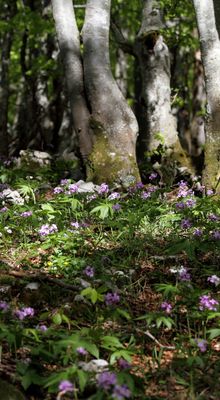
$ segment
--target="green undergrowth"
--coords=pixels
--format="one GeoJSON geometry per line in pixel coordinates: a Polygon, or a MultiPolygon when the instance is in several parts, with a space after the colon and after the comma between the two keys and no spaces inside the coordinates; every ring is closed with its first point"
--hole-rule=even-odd
{"type": "Polygon", "coordinates": [[[148,176],[148,183],[130,186],[126,191],[120,188],[110,188],[104,183],[92,193],[80,193],[77,185],[71,179],[55,183],[56,178],[44,172],[26,177],[17,170],[2,168],[0,192],[0,342],[1,376],[19,388],[27,399],[152,399],[220,399],[219,371],[220,331],[219,257],[220,239],[220,198],[204,188],[196,181],[192,183],[178,182],[171,188],[160,186],[159,176],[155,173],[148,176]],[[3,193],[9,189],[18,192],[13,201],[3,193]]]}

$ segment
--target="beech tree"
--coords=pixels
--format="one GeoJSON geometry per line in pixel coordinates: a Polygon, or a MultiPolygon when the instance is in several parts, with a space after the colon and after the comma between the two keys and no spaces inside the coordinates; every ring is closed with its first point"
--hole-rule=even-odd
{"type": "Polygon", "coordinates": [[[204,68],[207,98],[206,140],[205,149],[205,166],[203,176],[204,184],[220,192],[220,187],[219,183],[220,179],[220,5],[219,0],[193,0],[195,9],[200,40],[203,64],[204,68]]]}
{"type": "Polygon", "coordinates": [[[83,43],[83,53],[80,52],[79,34],[75,18],[72,0],[52,0],[53,14],[61,53],[63,61],[71,105],[74,126],[79,138],[81,152],[88,167],[88,178],[98,182],[126,181],[128,177],[134,180],[140,180],[136,159],[136,140],[138,132],[138,125],[135,117],[122,94],[113,77],[111,70],[109,54],[109,36],[111,0],[87,0],[85,19],[82,33],[83,43]]]}

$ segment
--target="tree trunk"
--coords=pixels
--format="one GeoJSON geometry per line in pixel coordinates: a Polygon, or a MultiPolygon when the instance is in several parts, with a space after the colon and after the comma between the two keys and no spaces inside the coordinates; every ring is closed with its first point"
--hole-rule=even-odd
{"type": "Polygon", "coordinates": [[[158,1],[152,0],[143,0],[143,7],[142,24],[136,39],[136,53],[138,57],[140,68],[142,85],[141,97],[140,101],[144,112],[145,109],[145,118],[142,117],[143,124],[140,127],[139,149],[141,158],[143,157],[143,152],[147,150],[151,151],[157,148],[159,144],[169,147],[173,147],[178,141],[176,121],[171,111],[170,86],[170,58],[169,51],[159,30],[163,27],[161,15],[158,1]]]}
{"type": "Polygon", "coordinates": [[[195,9],[200,40],[203,64],[204,68],[207,97],[207,110],[206,133],[205,156],[205,166],[203,176],[204,183],[207,187],[216,188],[220,193],[220,185],[218,185],[220,178],[220,40],[218,31],[220,27],[216,28],[216,24],[219,23],[220,14],[219,0],[214,1],[200,0],[193,0],[195,9]]]}
{"type": "Polygon", "coordinates": [[[91,125],[95,134],[95,143],[90,158],[93,168],[92,178],[97,181],[124,182],[128,179],[139,180],[139,172],[137,167],[135,150],[138,127],[136,119],[116,83],[112,75],[109,56],[109,36],[110,14],[111,0],[88,0],[87,3],[85,19],[83,30],[84,58],[85,86],[92,112],[91,125]]]}
{"type": "Polygon", "coordinates": [[[93,141],[91,130],[89,126],[89,118],[90,114],[88,110],[84,91],[83,76],[83,70],[80,49],[80,45],[79,34],[75,18],[72,0],[52,0],[52,8],[61,56],[63,62],[68,92],[70,100],[74,129],[78,137],[81,153],[84,160],[86,161],[91,152],[93,141]]]}
{"type": "MultiPolygon", "coordinates": [[[[1,107],[0,118],[0,156],[7,157],[9,153],[9,149],[8,147],[9,143],[8,136],[8,111],[10,91],[9,73],[10,61],[10,54],[12,42],[12,37],[14,33],[14,28],[10,25],[3,35],[1,42],[1,57],[0,86],[0,103],[1,107]]],[[[8,3],[3,2],[0,9],[2,17],[2,20],[6,21],[9,23],[16,13],[17,9],[16,2],[13,1],[8,3]]]]}

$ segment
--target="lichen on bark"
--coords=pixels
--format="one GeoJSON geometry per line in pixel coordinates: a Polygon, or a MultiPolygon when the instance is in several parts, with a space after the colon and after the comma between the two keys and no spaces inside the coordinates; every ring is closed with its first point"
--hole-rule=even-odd
{"type": "Polygon", "coordinates": [[[101,122],[91,117],[90,122],[91,129],[92,129],[94,134],[95,140],[92,151],[89,158],[88,169],[88,181],[92,180],[94,182],[98,184],[105,182],[109,184],[117,183],[124,184],[127,180],[129,178],[134,181],[140,180],[139,175],[137,172],[136,160],[127,154],[123,155],[121,151],[117,149],[116,144],[111,143],[109,136],[101,122]]]}

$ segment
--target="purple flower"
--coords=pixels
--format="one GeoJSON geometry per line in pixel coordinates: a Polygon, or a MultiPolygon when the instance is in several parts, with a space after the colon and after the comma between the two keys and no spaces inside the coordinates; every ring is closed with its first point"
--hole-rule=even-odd
{"type": "Polygon", "coordinates": [[[119,195],[121,194],[117,192],[112,192],[114,193],[111,193],[108,197],[109,200],[113,200],[118,199],[122,196],[119,195]]]}
{"type": "Polygon", "coordinates": [[[36,328],[43,332],[46,332],[48,328],[47,327],[46,325],[40,325],[36,328]]]}
{"type": "Polygon", "coordinates": [[[164,301],[161,305],[161,308],[165,313],[170,314],[172,310],[172,305],[169,303],[165,301],[165,303],[164,301]]]}
{"type": "Polygon", "coordinates": [[[129,362],[122,358],[118,359],[118,365],[120,368],[121,369],[127,369],[131,368],[131,364],[129,362]]]}
{"type": "Polygon", "coordinates": [[[208,283],[209,282],[212,283],[216,286],[218,286],[220,283],[220,278],[218,276],[214,275],[213,275],[207,278],[208,283]]]}
{"type": "Polygon", "coordinates": [[[212,213],[210,215],[209,213],[208,219],[211,221],[215,222],[219,220],[219,216],[216,215],[212,213]]]}
{"type": "Polygon", "coordinates": [[[175,205],[176,208],[178,209],[182,209],[186,208],[186,203],[182,202],[177,202],[175,205]]]}
{"type": "Polygon", "coordinates": [[[25,307],[20,310],[16,310],[15,312],[15,315],[21,320],[22,320],[27,317],[30,316],[31,318],[34,314],[34,309],[30,307],[25,307]]]}
{"type": "Polygon", "coordinates": [[[8,211],[8,208],[6,207],[4,207],[0,209],[0,213],[4,213],[4,212],[8,211]]]}
{"type": "Polygon", "coordinates": [[[145,200],[146,199],[150,198],[151,197],[151,193],[149,192],[143,191],[141,194],[141,198],[145,200]]]}
{"type": "Polygon", "coordinates": [[[62,380],[59,385],[59,391],[62,391],[64,393],[69,392],[74,390],[74,385],[68,380],[62,380]]]}
{"type": "Polygon", "coordinates": [[[190,199],[187,199],[185,205],[186,203],[186,207],[190,208],[195,206],[196,204],[196,200],[192,198],[188,198],[190,199]]]}
{"type": "Polygon", "coordinates": [[[198,347],[201,352],[206,352],[208,343],[207,342],[206,340],[202,339],[195,339],[195,343],[196,343],[198,347]]]}
{"type": "Polygon", "coordinates": [[[121,205],[119,203],[115,203],[117,204],[112,205],[112,209],[115,211],[119,211],[121,209],[121,205]]]}
{"type": "Polygon", "coordinates": [[[219,302],[216,300],[211,298],[210,295],[202,295],[204,296],[200,296],[199,301],[199,309],[202,311],[206,309],[212,311],[217,311],[217,306],[218,308],[219,302]]]}
{"type": "Polygon", "coordinates": [[[188,268],[181,267],[181,269],[179,271],[179,277],[181,281],[189,281],[191,280],[191,276],[187,269],[188,268]]]}
{"type": "Polygon", "coordinates": [[[63,192],[64,191],[62,187],[60,186],[56,187],[55,187],[53,191],[54,193],[55,194],[59,194],[63,192]]]}
{"type": "Polygon", "coordinates": [[[181,223],[181,228],[183,229],[187,229],[191,228],[192,224],[190,220],[188,219],[183,219],[181,223]]]}
{"type": "Polygon", "coordinates": [[[25,211],[21,213],[20,216],[25,218],[31,216],[32,216],[33,212],[32,214],[32,211],[25,211]]]}
{"type": "Polygon", "coordinates": [[[106,183],[102,183],[99,188],[98,191],[99,194],[104,194],[109,192],[109,187],[106,183]]]}
{"type": "Polygon", "coordinates": [[[76,350],[76,351],[79,355],[83,355],[84,356],[88,354],[89,353],[85,350],[86,349],[82,347],[78,347],[76,350]]]}
{"type": "Polygon", "coordinates": [[[62,186],[68,185],[70,181],[67,179],[61,179],[60,184],[62,186]]]}
{"type": "Polygon", "coordinates": [[[80,228],[80,224],[76,221],[77,222],[71,222],[70,224],[73,228],[78,229],[80,228]]]}
{"type": "Polygon", "coordinates": [[[87,266],[84,270],[84,274],[88,277],[92,278],[94,275],[94,268],[90,266],[87,266]]]}
{"type": "Polygon", "coordinates": [[[202,229],[198,228],[195,228],[194,233],[193,231],[193,235],[198,237],[202,236],[203,232],[202,229]]]}
{"type": "Polygon", "coordinates": [[[110,292],[105,295],[105,301],[106,305],[111,306],[115,305],[120,302],[120,297],[116,292],[112,293],[111,294],[110,292]]]}
{"type": "Polygon", "coordinates": [[[182,181],[179,184],[179,190],[177,194],[177,198],[181,198],[182,197],[184,198],[190,195],[192,195],[195,193],[191,190],[193,189],[189,189],[186,182],[182,181]]]}
{"type": "Polygon", "coordinates": [[[9,307],[8,303],[4,301],[0,301],[0,310],[3,310],[1,311],[6,312],[9,308],[9,307]]]}
{"type": "Polygon", "coordinates": [[[106,390],[110,389],[111,386],[116,384],[117,380],[116,378],[116,374],[108,371],[104,372],[102,372],[98,377],[98,386],[103,389],[106,390]]]}
{"type": "Polygon", "coordinates": [[[213,239],[218,240],[220,239],[220,231],[218,230],[216,230],[212,232],[212,235],[213,239]]]}
{"type": "Polygon", "coordinates": [[[142,182],[137,182],[135,186],[136,189],[143,189],[144,185],[142,182]]]}
{"type": "Polygon", "coordinates": [[[151,181],[157,178],[158,176],[159,175],[155,172],[152,172],[149,177],[149,181],[150,179],[151,181]]]}
{"type": "Polygon", "coordinates": [[[77,193],[79,188],[78,187],[76,184],[70,184],[68,187],[67,195],[68,194],[72,194],[77,193]]]}
{"type": "Polygon", "coordinates": [[[212,189],[208,189],[206,193],[208,197],[209,196],[210,196],[214,194],[214,191],[212,189]]]}
{"type": "Polygon", "coordinates": [[[57,226],[54,224],[48,225],[50,224],[45,224],[43,225],[42,225],[38,232],[40,235],[41,236],[46,236],[53,233],[57,232],[58,230],[57,226]]]}
{"type": "Polygon", "coordinates": [[[112,396],[115,399],[120,400],[124,400],[126,398],[130,398],[131,396],[131,392],[127,386],[125,385],[115,385],[112,396]]]}

